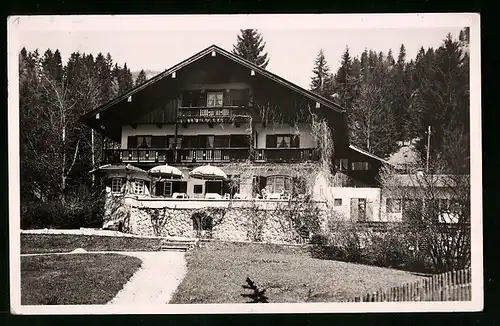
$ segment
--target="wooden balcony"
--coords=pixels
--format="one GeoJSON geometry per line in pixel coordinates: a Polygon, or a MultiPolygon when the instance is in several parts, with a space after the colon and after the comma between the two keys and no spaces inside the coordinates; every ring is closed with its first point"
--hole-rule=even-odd
{"type": "Polygon", "coordinates": [[[218,148],[204,149],[195,148],[191,149],[178,149],[178,162],[192,162],[194,163],[203,162],[209,163],[246,161],[245,160],[249,159],[249,148],[218,148]]]}
{"type": "Polygon", "coordinates": [[[104,163],[155,163],[166,164],[174,163],[174,149],[108,149],[104,151],[104,163]]]}
{"type": "Polygon", "coordinates": [[[226,106],[222,107],[179,107],[178,112],[177,121],[181,123],[210,123],[225,122],[236,119],[243,121],[247,118],[243,116],[248,115],[242,107],[238,106],[226,106]]]}
{"type": "Polygon", "coordinates": [[[256,149],[256,153],[255,162],[281,162],[285,163],[294,162],[317,161],[319,160],[319,154],[317,149],[311,148],[268,148],[264,149],[256,149]]]}
{"type": "MultiPolygon", "coordinates": [[[[187,163],[218,163],[241,162],[250,159],[250,149],[244,147],[240,148],[187,148],[177,149],[177,161],[175,161],[175,149],[108,149],[104,150],[103,164],[116,163],[153,163],[164,164],[187,163]]],[[[291,163],[313,161],[319,160],[319,154],[317,149],[309,148],[269,148],[267,149],[256,149],[255,154],[254,161],[260,163],[272,162],[275,163],[291,163]]]]}

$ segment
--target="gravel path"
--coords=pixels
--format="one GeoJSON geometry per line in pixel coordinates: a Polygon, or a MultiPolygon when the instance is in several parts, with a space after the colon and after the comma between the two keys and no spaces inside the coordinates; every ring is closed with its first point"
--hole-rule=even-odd
{"type": "Polygon", "coordinates": [[[24,254],[20,256],[64,255],[68,255],[92,253],[114,253],[136,257],[142,260],[142,265],[139,269],[124,286],[124,288],[107,304],[128,305],[134,305],[165,304],[169,302],[173,294],[185,275],[187,270],[186,263],[184,257],[184,252],[169,251],[149,252],[98,251],[88,251],[78,249],[72,252],[24,254]]]}
{"type": "Polygon", "coordinates": [[[124,287],[108,304],[128,305],[161,304],[165,304],[169,302],[176,289],[186,274],[186,263],[184,257],[184,252],[121,252],[120,254],[132,256],[139,258],[143,261],[141,268],[136,272],[124,287]]]}

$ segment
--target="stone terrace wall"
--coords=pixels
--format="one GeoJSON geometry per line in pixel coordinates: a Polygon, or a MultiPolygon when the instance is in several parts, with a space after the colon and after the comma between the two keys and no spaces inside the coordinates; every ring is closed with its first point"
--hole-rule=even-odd
{"type": "MultiPolygon", "coordinates": [[[[169,200],[152,198],[142,199],[127,198],[126,202],[129,212],[126,228],[129,233],[146,236],[185,237],[193,238],[197,236],[192,217],[195,212],[206,212],[214,217],[215,222],[211,233],[211,237],[218,240],[241,241],[260,241],[272,243],[295,243],[301,241],[298,232],[292,221],[310,216],[312,211],[311,205],[318,208],[318,211],[325,212],[325,203],[318,202],[305,205],[286,201],[268,201],[262,200],[254,201],[240,200],[236,201],[220,200],[169,200]]],[[[326,217],[319,213],[319,222],[323,228],[326,217]]],[[[209,232],[204,231],[204,236],[210,237],[209,232]]]]}

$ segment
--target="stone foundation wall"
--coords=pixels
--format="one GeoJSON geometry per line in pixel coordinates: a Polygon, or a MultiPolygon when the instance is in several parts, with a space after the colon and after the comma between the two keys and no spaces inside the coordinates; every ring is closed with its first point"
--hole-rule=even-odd
{"type": "MultiPolygon", "coordinates": [[[[138,235],[147,236],[180,237],[194,238],[198,236],[193,220],[193,214],[203,212],[213,217],[214,223],[211,231],[203,231],[201,237],[232,241],[259,241],[271,243],[296,243],[302,241],[297,228],[292,220],[311,219],[311,208],[291,204],[287,202],[243,202],[221,204],[223,203],[211,203],[189,205],[185,202],[181,205],[175,205],[171,202],[162,202],[128,201],[129,213],[125,225],[127,232],[138,235]]],[[[323,217],[319,216],[320,224],[323,225],[323,217]]]]}

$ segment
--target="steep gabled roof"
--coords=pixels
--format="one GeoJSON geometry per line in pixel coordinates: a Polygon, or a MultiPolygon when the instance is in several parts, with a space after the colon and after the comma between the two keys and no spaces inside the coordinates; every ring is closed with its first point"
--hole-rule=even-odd
{"type": "Polygon", "coordinates": [[[155,83],[169,76],[173,73],[193,63],[214,51],[219,54],[226,57],[231,60],[254,71],[258,74],[270,79],[277,83],[294,91],[340,113],[345,113],[345,109],[336,103],[301,87],[260,67],[249,61],[223,49],[215,45],[211,45],[205,49],[177,64],[116,98],[87,113],[80,118],[81,121],[85,121],[99,113],[104,111],[116,104],[139,92],[150,85],[155,83]]]}

